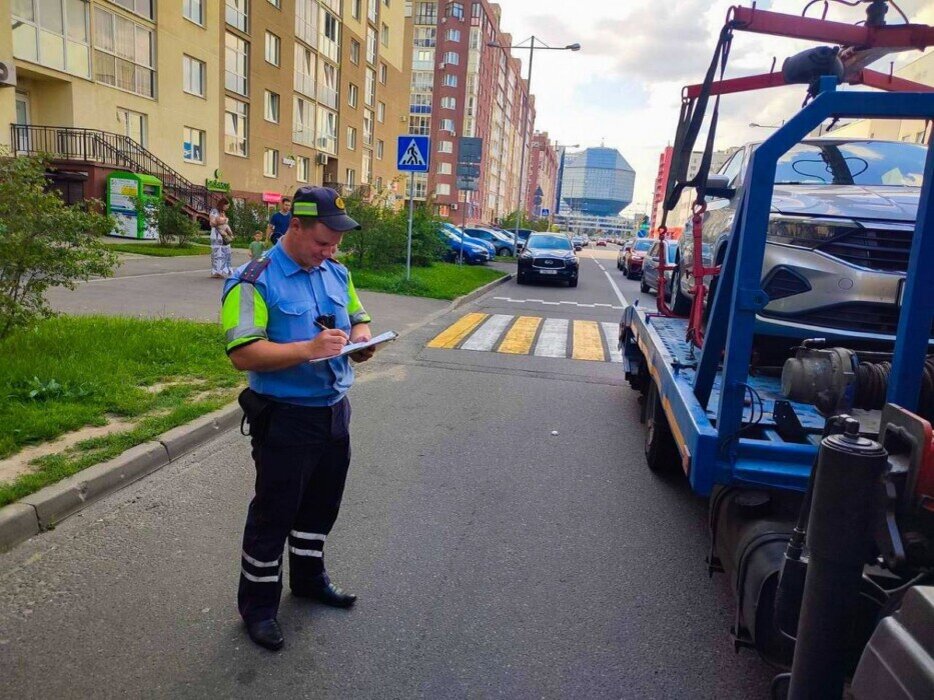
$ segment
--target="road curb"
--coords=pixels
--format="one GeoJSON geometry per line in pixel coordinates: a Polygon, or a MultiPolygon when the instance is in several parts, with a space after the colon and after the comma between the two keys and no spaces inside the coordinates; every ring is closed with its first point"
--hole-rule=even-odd
{"type": "Polygon", "coordinates": [[[152,441],[133,447],[111,460],[93,466],[0,509],[0,552],[9,550],[19,543],[55,526],[70,516],[91,504],[156,471],[185,455],[217,435],[238,425],[241,417],[241,409],[236,401],[185,425],[172,429],[152,441]]]}

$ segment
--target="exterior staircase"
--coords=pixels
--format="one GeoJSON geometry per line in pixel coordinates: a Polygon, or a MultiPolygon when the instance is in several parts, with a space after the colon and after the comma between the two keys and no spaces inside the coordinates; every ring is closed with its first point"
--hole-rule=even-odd
{"type": "Polygon", "coordinates": [[[206,221],[211,205],[211,194],[206,187],[191,182],[133,139],[125,135],[99,130],[82,128],[12,124],[11,129],[13,152],[18,155],[43,155],[55,161],[68,161],[106,166],[153,176],[162,181],[164,197],[171,202],[180,203],[187,213],[198,220],[206,221]]]}

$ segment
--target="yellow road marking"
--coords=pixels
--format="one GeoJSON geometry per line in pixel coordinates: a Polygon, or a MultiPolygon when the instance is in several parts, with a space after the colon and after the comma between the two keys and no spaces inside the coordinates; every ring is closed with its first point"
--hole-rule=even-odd
{"type": "Polygon", "coordinates": [[[498,348],[498,352],[510,354],[529,354],[534,339],[538,328],[542,320],[540,317],[520,316],[506,335],[498,348]]]}
{"type": "Polygon", "coordinates": [[[483,313],[474,312],[465,315],[439,334],[428,343],[427,347],[434,348],[442,348],[453,349],[461,342],[489,316],[483,313]]]}
{"type": "Polygon", "coordinates": [[[574,320],[573,325],[573,358],[582,360],[605,361],[604,352],[598,322],[574,320]]]}

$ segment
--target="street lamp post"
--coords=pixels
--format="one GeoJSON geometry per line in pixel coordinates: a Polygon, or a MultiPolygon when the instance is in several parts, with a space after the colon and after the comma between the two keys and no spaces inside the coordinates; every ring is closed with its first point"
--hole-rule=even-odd
{"type": "Polygon", "coordinates": [[[487,46],[504,50],[511,49],[526,49],[530,51],[527,84],[527,94],[524,101],[522,135],[522,142],[520,162],[519,194],[518,201],[517,216],[514,233],[513,248],[518,252],[518,237],[524,202],[526,167],[525,161],[526,151],[529,101],[531,96],[531,84],[534,50],[562,50],[579,51],[581,47],[579,43],[570,44],[560,47],[553,47],[549,46],[533,35],[528,46],[524,45],[525,41],[513,46],[504,46],[496,42],[487,42],[487,46]]]}

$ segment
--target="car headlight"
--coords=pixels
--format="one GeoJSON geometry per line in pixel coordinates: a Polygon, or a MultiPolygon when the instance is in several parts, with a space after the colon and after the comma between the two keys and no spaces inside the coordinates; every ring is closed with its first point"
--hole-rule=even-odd
{"type": "Polygon", "coordinates": [[[533,256],[532,255],[529,251],[524,251],[519,257],[520,260],[531,260],[533,256]]]}
{"type": "Polygon", "coordinates": [[[859,228],[855,222],[848,220],[831,220],[797,217],[771,217],[769,224],[767,238],[770,242],[806,248],[815,248],[859,228]]]}

